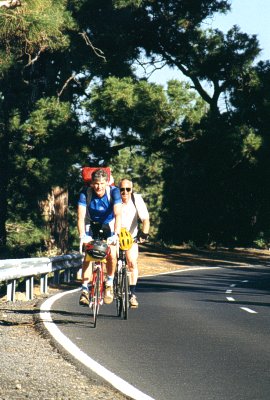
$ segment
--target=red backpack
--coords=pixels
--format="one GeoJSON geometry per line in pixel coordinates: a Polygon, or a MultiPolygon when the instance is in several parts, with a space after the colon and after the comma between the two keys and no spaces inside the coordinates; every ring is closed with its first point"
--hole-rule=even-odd
{"type": "Polygon", "coordinates": [[[113,181],[112,174],[111,176],[111,171],[110,167],[83,167],[81,172],[82,176],[84,182],[88,184],[91,183],[92,177],[92,173],[100,169],[104,170],[107,173],[108,177],[108,184],[110,185],[114,184],[110,181],[113,181]]]}

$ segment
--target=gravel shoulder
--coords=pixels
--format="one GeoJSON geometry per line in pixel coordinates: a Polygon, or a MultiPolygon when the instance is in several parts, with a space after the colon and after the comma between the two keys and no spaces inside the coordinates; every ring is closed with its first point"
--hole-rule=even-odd
{"type": "MultiPolygon", "coordinates": [[[[24,295],[19,296],[15,303],[6,302],[5,297],[0,298],[0,352],[1,356],[0,383],[0,400],[23,400],[27,399],[44,400],[70,400],[79,399],[98,400],[127,400],[127,397],[119,393],[108,385],[89,373],[83,373],[83,370],[58,349],[53,343],[51,339],[44,331],[38,318],[40,304],[45,296],[40,296],[37,290],[35,299],[27,302],[22,300],[24,295]]],[[[247,267],[251,265],[266,265],[269,259],[269,252],[250,249],[236,249],[232,251],[221,249],[215,251],[193,250],[177,247],[169,249],[160,249],[146,245],[141,250],[139,262],[140,276],[156,274],[194,267],[213,266],[220,266],[224,265],[232,267],[247,267]]],[[[62,290],[66,290],[67,286],[60,288],[50,288],[48,297],[62,290]]]]}

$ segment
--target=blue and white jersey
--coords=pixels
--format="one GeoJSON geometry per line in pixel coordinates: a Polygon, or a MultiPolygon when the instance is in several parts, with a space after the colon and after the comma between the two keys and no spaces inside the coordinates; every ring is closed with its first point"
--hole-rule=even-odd
{"type": "MultiPolygon", "coordinates": [[[[119,187],[110,187],[110,193],[111,199],[108,198],[107,191],[101,198],[97,196],[93,189],[90,203],[88,207],[91,220],[95,222],[99,222],[101,224],[108,224],[114,219],[113,206],[116,204],[121,204],[122,202],[119,187]]],[[[86,191],[81,191],[79,198],[78,205],[87,207],[87,198],[86,191]]]]}

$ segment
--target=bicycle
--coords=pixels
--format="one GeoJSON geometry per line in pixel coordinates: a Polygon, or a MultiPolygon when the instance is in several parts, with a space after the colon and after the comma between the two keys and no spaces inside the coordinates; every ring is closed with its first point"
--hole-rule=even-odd
{"type": "Polygon", "coordinates": [[[104,241],[99,239],[95,239],[86,244],[85,242],[84,248],[86,255],[86,261],[92,262],[92,270],[91,289],[89,295],[89,307],[92,311],[93,319],[93,326],[95,329],[97,322],[97,317],[99,313],[100,306],[103,304],[104,294],[104,271],[103,266],[110,251],[108,244],[104,241]]]}
{"type": "Polygon", "coordinates": [[[116,301],[117,316],[121,318],[121,314],[126,321],[128,318],[129,294],[129,273],[127,268],[125,250],[119,249],[119,253],[116,270],[114,278],[114,297],[116,301]]]}
{"type": "Polygon", "coordinates": [[[121,314],[126,321],[128,319],[129,299],[130,292],[129,287],[129,272],[127,267],[126,256],[126,251],[130,249],[134,241],[129,231],[122,227],[119,237],[119,251],[117,263],[117,267],[115,272],[114,281],[114,297],[116,301],[117,316],[121,318],[121,314]]]}

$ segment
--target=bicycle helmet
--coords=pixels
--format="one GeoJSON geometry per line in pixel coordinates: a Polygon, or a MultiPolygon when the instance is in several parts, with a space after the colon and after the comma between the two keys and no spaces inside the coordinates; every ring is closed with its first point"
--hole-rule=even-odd
{"type": "Polygon", "coordinates": [[[106,258],[110,253],[110,248],[107,244],[106,242],[99,240],[94,240],[90,242],[85,244],[85,249],[86,253],[92,257],[93,259],[97,259],[97,260],[106,258]]]}
{"type": "Polygon", "coordinates": [[[133,242],[133,239],[130,233],[126,228],[122,228],[120,232],[119,239],[119,245],[120,249],[126,251],[124,250],[129,250],[132,246],[133,242]]]}

